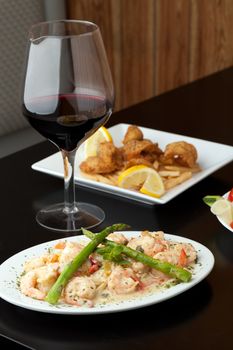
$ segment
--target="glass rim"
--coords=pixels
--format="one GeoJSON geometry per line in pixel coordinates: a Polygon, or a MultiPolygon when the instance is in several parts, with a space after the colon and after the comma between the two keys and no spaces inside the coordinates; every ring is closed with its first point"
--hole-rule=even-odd
{"type": "MultiPolygon", "coordinates": [[[[34,40],[39,38],[34,38],[33,31],[37,29],[41,28],[46,25],[62,23],[68,23],[79,24],[88,25],[94,29],[91,30],[83,33],[75,34],[68,34],[64,36],[69,37],[71,37],[88,35],[99,30],[99,26],[93,22],[85,20],[64,19],[59,19],[57,20],[43,21],[32,24],[30,28],[29,29],[29,39],[30,37],[33,41],[34,40]]],[[[46,35],[49,36],[51,35],[46,35]]]]}

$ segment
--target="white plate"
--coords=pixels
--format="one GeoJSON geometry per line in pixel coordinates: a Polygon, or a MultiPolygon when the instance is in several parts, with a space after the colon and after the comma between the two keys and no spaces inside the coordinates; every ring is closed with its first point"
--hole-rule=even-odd
{"type": "MultiPolygon", "coordinates": [[[[214,258],[210,250],[201,244],[192,240],[186,238],[168,234],[164,237],[173,241],[191,243],[198,252],[198,262],[195,266],[191,281],[187,283],[181,283],[168,289],[162,291],[125,301],[98,306],[92,308],[82,307],[76,307],[64,305],[59,305],[55,306],[51,305],[46,302],[32,299],[21,294],[17,286],[18,278],[22,272],[22,266],[25,261],[35,256],[39,256],[45,252],[50,247],[60,240],[56,240],[38,245],[24,250],[5,261],[0,267],[0,297],[12,304],[31,310],[49,313],[64,314],[97,314],[123,311],[142,307],[158,303],[175,296],[189,289],[201,281],[209,274],[213,267],[214,263],[214,258]]],[[[69,241],[83,241],[87,237],[79,236],[66,238],[63,238],[69,241]]],[[[141,232],[137,231],[122,232],[128,237],[136,236],[141,232]]]]}
{"type": "MultiPolygon", "coordinates": [[[[233,228],[230,227],[232,226],[230,226],[224,221],[219,217],[217,215],[217,218],[222,225],[230,231],[233,232],[233,228]]],[[[223,197],[223,198],[227,198],[229,193],[230,192],[228,192],[224,194],[223,197]]]]}
{"type": "MultiPolygon", "coordinates": [[[[202,169],[202,171],[193,175],[192,178],[179,185],[165,193],[161,198],[155,198],[135,191],[129,190],[106,184],[85,178],[80,172],[79,165],[84,158],[83,147],[80,147],[76,159],[77,161],[75,167],[75,181],[81,185],[124,197],[148,204],[164,204],[166,203],[215,171],[233,160],[233,147],[226,145],[180,135],[142,127],[140,127],[144,135],[144,137],[158,143],[163,150],[168,143],[179,141],[186,141],[193,144],[196,148],[198,152],[198,162],[202,169]]],[[[60,153],[57,153],[33,164],[32,167],[35,170],[59,177],[63,177],[63,165],[62,158],[60,153]]],[[[109,130],[116,146],[120,146],[129,124],[119,124],[109,128],[109,130]]]]}

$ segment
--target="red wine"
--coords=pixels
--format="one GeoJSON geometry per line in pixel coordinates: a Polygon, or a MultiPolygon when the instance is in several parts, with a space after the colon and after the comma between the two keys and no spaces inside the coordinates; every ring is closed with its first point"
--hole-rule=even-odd
{"type": "Polygon", "coordinates": [[[107,100],[101,96],[94,96],[86,94],[62,94],[56,95],[39,97],[25,101],[23,105],[23,113],[28,120],[32,127],[45,137],[57,145],[61,149],[68,151],[71,151],[77,148],[77,144],[91,135],[96,129],[107,121],[111,113],[111,107],[107,100]]]}

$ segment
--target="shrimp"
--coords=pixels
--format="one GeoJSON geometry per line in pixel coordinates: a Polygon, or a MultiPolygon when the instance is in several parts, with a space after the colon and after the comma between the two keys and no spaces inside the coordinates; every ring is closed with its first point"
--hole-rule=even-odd
{"type": "Polygon", "coordinates": [[[116,266],[109,277],[108,282],[108,286],[109,290],[116,293],[117,294],[127,294],[131,293],[135,291],[139,283],[132,269],[128,268],[125,269],[119,266],[116,266]]]}
{"type": "MultiPolygon", "coordinates": [[[[76,256],[84,247],[84,245],[74,242],[67,242],[67,243],[61,254],[59,258],[60,269],[60,273],[62,271],[65,266],[66,265],[72,261],[76,256]]],[[[79,274],[86,273],[90,267],[91,265],[91,263],[89,259],[87,259],[77,271],[76,273],[79,274]]]]}
{"type": "Polygon", "coordinates": [[[152,256],[156,253],[162,251],[166,248],[166,246],[163,241],[160,237],[159,235],[149,233],[148,231],[143,231],[140,237],[135,238],[131,238],[127,246],[133,249],[139,250],[147,255],[152,256]]]}
{"type": "Polygon", "coordinates": [[[55,282],[58,276],[58,265],[56,264],[50,264],[50,265],[37,268],[30,271],[26,272],[26,274],[22,276],[20,283],[20,288],[22,293],[27,296],[40,300],[44,300],[48,292],[52,286],[55,282]]]}
{"type": "Polygon", "coordinates": [[[64,290],[64,295],[65,301],[69,304],[80,306],[87,300],[91,300],[95,297],[96,293],[96,286],[92,279],[86,276],[76,276],[78,277],[74,277],[69,281],[64,290]]]}
{"type": "Polygon", "coordinates": [[[84,246],[80,244],[73,242],[67,242],[65,247],[62,252],[59,259],[60,264],[64,265],[72,261],[75,256],[82,250],[84,246]]]}
{"type": "Polygon", "coordinates": [[[35,257],[26,262],[25,261],[24,267],[24,271],[27,272],[34,269],[41,267],[46,265],[47,260],[47,256],[46,255],[39,257],[35,257]]]}
{"type": "Polygon", "coordinates": [[[186,266],[195,261],[195,260],[197,256],[196,252],[194,248],[191,244],[187,243],[178,243],[172,242],[169,249],[165,251],[159,252],[154,255],[154,258],[157,259],[171,263],[171,264],[180,265],[180,258],[183,250],[186,256],[186,262],[182,266],[186,266]]]}
{"type": "Polygon", "coordinates": [[[131,267],[134,272],[140,274],[148,272],[150,269],[150,267],[145,265],[146,264],[140,263],[142,262],[133,261],[131,267]]]}
{"type": "Polygon", "coordinates": [[[128,240],[127,239],[123,234],[119,233],[112,233],[108,235],[108,239],[109,239],[119,244],[123,244],[124,245],[128,243],[128,240]]]}

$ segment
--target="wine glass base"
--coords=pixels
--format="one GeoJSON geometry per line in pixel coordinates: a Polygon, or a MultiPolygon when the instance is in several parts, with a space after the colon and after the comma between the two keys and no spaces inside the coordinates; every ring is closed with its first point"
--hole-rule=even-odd
{"type": "Polygon", "coordinates": [[[39,224],[47,229],[64,232],[72,232],[79,231],[83,228],[92,228],[100,224],[105,218],[105,214],[103,210],[97,206],[87,203],[80,202],[76,204],[77,212],[68,215],[64,209],[64,203],[53,205],[41,210],[37,214],[36,219],[39,224]]]}

